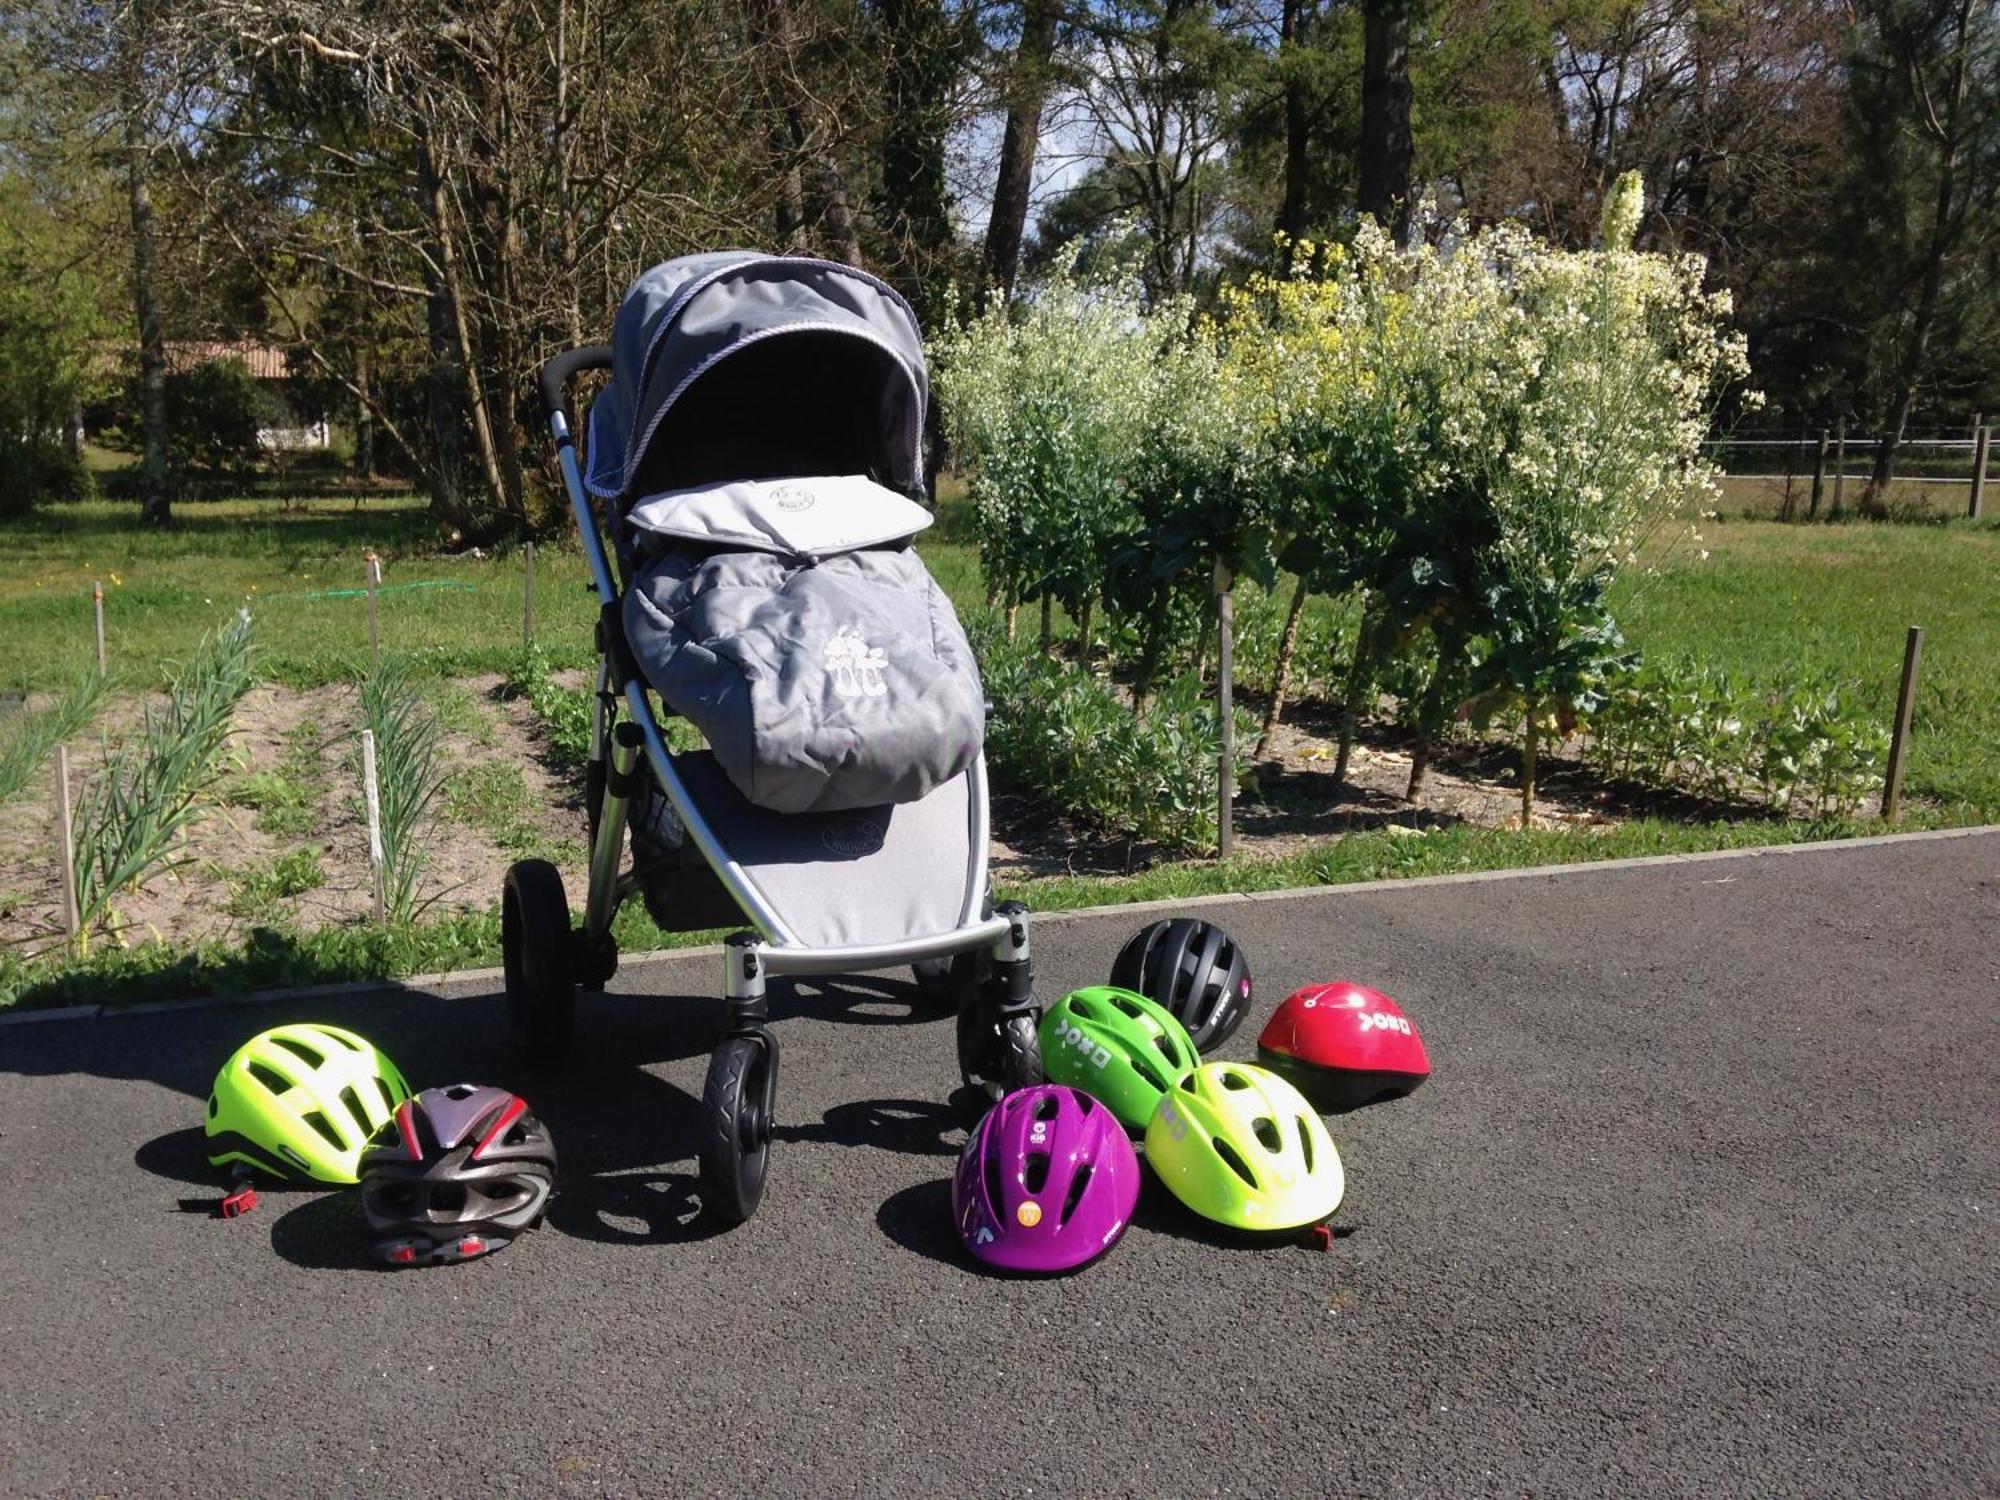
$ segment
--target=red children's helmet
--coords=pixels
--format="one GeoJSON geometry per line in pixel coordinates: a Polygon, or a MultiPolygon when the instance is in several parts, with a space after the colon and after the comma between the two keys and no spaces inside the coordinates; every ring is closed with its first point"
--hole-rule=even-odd
{"type": "Polygon", "coordinates": [[[1429,1076],[1430,1066],[1422,1038],[1394,1001],[1376,990],[1343,980],[1301,988],[1278,1006],[1258,1039],[1262,1062],[1289,1080],[1323,1112],[1351,1110],[1381,1097],[1409,1094],[1429,1076]]]}

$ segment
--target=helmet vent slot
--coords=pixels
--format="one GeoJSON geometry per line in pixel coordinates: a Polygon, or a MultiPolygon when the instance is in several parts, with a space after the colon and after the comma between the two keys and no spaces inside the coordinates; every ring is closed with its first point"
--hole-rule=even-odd
{"type": "Polygon", "coordinates": [[[1297,1121],[1299,1129],[1299,1138],[1304,1158],[1305,1168],[1309,1174],[1313,1169],[1314,1153],[1311,1130],[1305,1117],[1301,1116],[1297,1121]]]}
{"type": "Polygon", "coordinates": [[[1234,1090],[1248,1090],[1251,1086],[1251,1080],[1240,1071],[1233,1069],[1226,1069],[1221,1072],[1221,1081],[1224,1087],[1234,1090]]]}
{"type": "Polygon", "coordinates": [[[1247,1163],[1231,1144],[1221,1138],[1217,1137],[1212,1139],[1213,1146],[1220,1159],[1248,1186],[1254,1189],[1258,1186],[1255,1176],[1247,1163]]]}
{"type": "Polygon", "coordinates": [[[441,1183],[433,1186],[430,1195],[430,1208],[433,1214],[458,1214],[463,1212],[467,1204],[467,1193],[464,1185],[456,1183],[441,1183]]]}
{"type": "Polygon", "coordinates": [[[529,1138],[529,1126],[533,1117],[522,1115],[507,1131],[499,1144],[504,1148],[515,1148],[526,1144],[529,1138]]]}
{"type": "Polygon", "coordinates": [[[382,1100],[385,1111],[393,1114],[397,1101],[394,1094],[385,1078],[377,1076],[367,1080],[379,1094],[382,1100]]]}
{"type": "Polygon", "coordinates": [[[1144,1018],[1145,1012],[1138,1004],[1127,995],[1121,993],[1111,996],[1112,1003],[1123,1013],[1129,1017],[1136,1019],[1144,1018]]]}
{"type": "Polygon", "coordinates": [[[1056,1118],[1060,1109],[1060,1098],[1052,1093],[1043,1095],[1038,1101],[1034,1118],[1041,1121],[1050,1121],[1056,1118]]]}
{"type": "Polygon", "coordinates": [[[368,1114],[355,1087],[348,1085],[340,1091],[339,1097],[350,1113],[350,1118],[356,1127],[364,1131],[368,1114]]]}
{"type": "Polygon", "coordinates": [[[1089,1093],[1079,1090],[1071,1089],[1069,1093],[1080,1114],[1087,1116],[1097,1107],[1097,1100],[1089,1093]]]}
{"type": "Polygon", "coordinates": [[[345,1150],[345,1145],[340,1136],[322,1112],[318,1110],[304,1112],[301,1117],[302,1121],[317,1133],[331,1146],[336,1150],[345,1150]]]}
{"type": "Polygon", "coordinates": [[[1068,1008],[1075,1014],[1087,1019],[1098,1019],[1098,1009],[1094,1001],[1089,997],[1081,995],[1072,995],[1068,1001],[1068,1008]]]}
{"type": "Polygon", "coordinates": [[[1267,1117],[1259,1117],[1253,1122],[1252,1130],[1258,1141],[1267,1151],[1276,1154],[1282,1151],[1282,1139],[1275,1123],[1267,1117]]]}
{"type": "Polygon", "coordinates": [[[447,1087],[444,1091],[447,1097],[457,1100],[462,1100],[471,1096],[476,1091],[472,1085],[460,1083],[447,1087]]]}
{"type": "Polygon", "coordinates": [[[207,1117],[211,1120],[215,1118],[219,1110],[219,1101],[216,1094],[212,1093],[208,1096],[206,1109],[207,1117]]]}
{"type": "Polygon", "coordinates": [[[280,1047],[298,1057],[310,1066],[317,1068],[326,1060],[323,1054],[295,1038],[283,1036],[274,1036],[269,1039],[273,1045],[280,1047]]]}
{"type": "Polygon", "coordinates": [[[1023,1174],[1024,1187],[1032,1194],[1039,1194],[1046,1186],[1050,1168],[1051,1159],[1047,1153],[1035,1152],[1027,1156],[1023,1174]]]}
{"type": "Polygon", "coordinates": [[[246,1062],[246,1070],[254,1080],[272,1093],[284,1093],[292,1087],[291,1082],[269,1064],[253,1059],[246,1062]]]}
{"type": "Polygon", "coordinates": [[[1169,1085],[1156,1069],[1145,1058],[1135,1055],[1129,1059],[1133,1071],[1152,1088],[1164,1093],[1169,1085]]]}
{"type": "Polygon", "coordinates": [[[1093,1167],[1087,1163],[1078,1168],[1072,1177],[1058,1220],[1058,1227],[1065,1227],[1081,1202],[1093,1175],[1093,1167]]]}
{"type": "Polygon", "coordinates": [[[985,1189],[988,1201],[996,1215],[1004,1198],[1001,1171],[997,1152],[989,1146],[983,1153],[985,1189]]]}

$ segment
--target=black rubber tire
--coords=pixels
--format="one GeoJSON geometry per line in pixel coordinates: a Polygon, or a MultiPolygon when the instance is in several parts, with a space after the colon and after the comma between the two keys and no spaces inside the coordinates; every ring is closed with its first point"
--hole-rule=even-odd
{"type": "Polygon", "coordinates": [[[957,1026],[958,1059],[962,1081],[983,1091],[988,1099],[996,1101],[1008,1092],[1045,1081],[1035,1017],[1031,1014],[1018,1015],[1001,1022],[977,990],[972,1000],[960,1009],[957,1026]]]}
{"type": "Polygon", "coordinates": [[[771,1050],[752,1036],[726,1037],[711,1056],[703,1097],[699,1158],[702,1210],[715,1222],[726,1227],[738,1226],[754,1215],[764,1192],[772,1127],[767,1101],[771,1050]]]}
{"type": "Polygon", "coordinates": [[[962,1008],[968,996],[982,981],[984,953],[977,951],[969,951],[941,959],[920,960],[912,966],[919,1008],[934,1014],[953,1014],[962,1008]]]}
{"type": "Polygon", "coordinates": [[[509,867],[503,888],[502,935],[507,1010],[517,1052],[524,1063],[537,1064],[556,1062],[566,1055],[573,1037],[576,997],[570,914],[560,874],[549,861],[524,859],[509,867]]]}

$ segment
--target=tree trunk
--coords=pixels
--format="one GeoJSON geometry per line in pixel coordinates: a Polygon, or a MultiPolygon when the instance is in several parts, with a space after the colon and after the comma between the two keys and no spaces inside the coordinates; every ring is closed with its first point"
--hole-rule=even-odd
{"type": "Polygon", "coordinates": [[[1077,659],[1086,665],[1090,662],[1092,654],[1091,626],[1094,609],[1094,598],[1086,597],[1082,602],[1078,612],[1075,644],[1077,659]]]}
{"type": "Polygon", "coordinates": [[[1009,599],[1005,614],[1005,635],[1008,643],[1016,642],[1017,636],[1019,601],[1015,599],[1009,599]]]}
{"type": "Polygon", "coordinates": [[[146,5],[133,4],[124,38],[124,142],[129,210],[133,239],[133,291],[139,350],[140,412],[143,442],[140,476],[142,522],[165,526],[172,522],[167,482],[164,340],[156,291],[158,266],[154,208],[150,190],[146,112],[150,100],[144,74],[146,5]]]}
{"type": "Polygon", "coordinates": [[[1539,751],[1539,727],[1532,704],[1526,714],[1522,757],[1521,804],[1521,826],[1524,831],[1530,828],[1536,791],[1539,751]]]}
{"type": "Polygon", "coordinates": [[[880,218],[892,247],[889,279],[917,308],[928,324],[947,312],[932,279],[946,272],[954,238],[946,173],[946,133],[950,125],[949,104],[962,61],[954,30],[941,0],[879,0],[885,43],[885,128],[881,156],[880,218]]]}
{"type": "Polygon", "coordinates": [[[1411,770],[1406,791],[1405,800],[1413,805],[1421,805],[1426,775],[1432,752],[1432,742],[1429,735],[1419,729],[1412,748],[1411,770]]]}
{"type": "Polygon", "coordinates": [[[1952,247],[1955,192],[1961,145],[1958,129],[1968,85],[1972,0],[1961,0],[1956,26],[1955,70],[1943,120],[1931,116],[1927,131],[1938,144],[1940,161],[1931,228],[1917,306],[1906,350],[1898,372],[1896,396],[1878,446],[1871,475],[1862,500],[1863,511],[1879,516],[1885,509],[1886,486],[1891,480],[1918,387],[1926,372],[1929,344],[1936,318],[1945,261],[1952,247]]]}
{"type": "Polygon", "coordinates": [[[1364,0],[1364,49],[1358,207],[1362,213],[1374,215],[1401,243],[1408,229],[1413,162],[1411,123],[1412,89],[1409,72],[1409,40],[1412,0],[1364,0]]]}
{"type": "MultiPolygon", "coordinates": [[[[1295,245],[1307,229],[1306,183],[1308,167],[1309,128],[1306,92],[1298,53],[1302,46],[1304,29],[1312,22],[1314,0],[1283,0],[1280,30],[1280,64],[1285,68],[1284,91],[1285,133],[1283,193],[1275,227],[1285,242],[1280,254],[1281,267],[1288,273],[1293,266],[1295,245]]],[[[1262,754],[1262,738],[1257,753],[1262,754]]],[[[1269,736],[1268,724],[1263,737],[1269,736]]]]}
{"type": "Polygon", "coordinates": [[[1262,760],[1279,723],[1288,692],[1290,675],[1308,595],[1307,583],[1302,577],[1296,585],[1288,610],[1275,664],[1269,702],[1252,758],[1262,760]]]}
{"type": "Polygon", "coordinates": [[[518,507],[508,492],[483,383],[480,377],[470,323],[458,274],[459,255],[442,165],[434,140],[425,140],[418,156],[430,216],[442,295],[454,345],[466,414],[470,420],[478,463],[486,491],[486,509],[490,515],[518,514],[518,507]]]}
{"type": "Polygon", "coordinates": [[[1362,700],[1373,677],[1376,622],[1373,616],[1364,615],[1359,627],[1345,695],[1334,777],[1337,788],[1345,784],[1357,733],[1362,700]]]}
{"type": "Polygon", "coordinates": [[[375,466],[374,449],[374,426],[371,399],[368,348],[364,341],[356,346],[353,377],[356,390],[355,441],[354,469],[356,477],[363,480],[372,478],[375,466]]]}
{"type": "Polygon", "coordinates": [[[1039,643],[1041,653],[1045,656],[1049,654],[1052,646],[1052,611],[1053,603],[1052,596],[1044,593],[1040,602],[1040,624],[1039,643]]]}
{"type": "Polygon", "coordinates": [[[985,240],[984,263],[987,289],[997,288],[1003,299],[1011,296],[1018,272],[1020,252],[1029,206],[1041,115],[1049,84],[1049,69],[1057,33],[1058,8],[1056,0],[1023,0],[1023,26],[1007,85],[1007,110],[992,209],[985,240]]]}
{"type": "Polygon", "coordinates": [[[859,236],[842,173],[830,150],[814,156],[811,166],[812,200],[809,211],[819,228],[820,237],[827,258],[858,267],[861,263],[859,236]]]}

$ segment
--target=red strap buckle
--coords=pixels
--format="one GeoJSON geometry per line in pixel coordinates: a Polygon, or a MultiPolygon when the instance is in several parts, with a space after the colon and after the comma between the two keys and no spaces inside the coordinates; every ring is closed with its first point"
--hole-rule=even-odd
{"type": "Polygon", "coordinates": [[[1306,1227],[1301,1233],[1300,1242],[1304,1248],[1321,1252],[1331,1252],[1333,1244],[1333,1236],[1329,1225],[1325,1223],[1318,1223],[1306,1227]]]}
{"type": "Polygon", "coordinates": [[[258,1195],[255,1188],[246,1184],[230,1192],[221,1199],[219,1206],[220,1217],[227,1219],[238,1217],[253,1210],[258,1204],[258,1195]]]}

